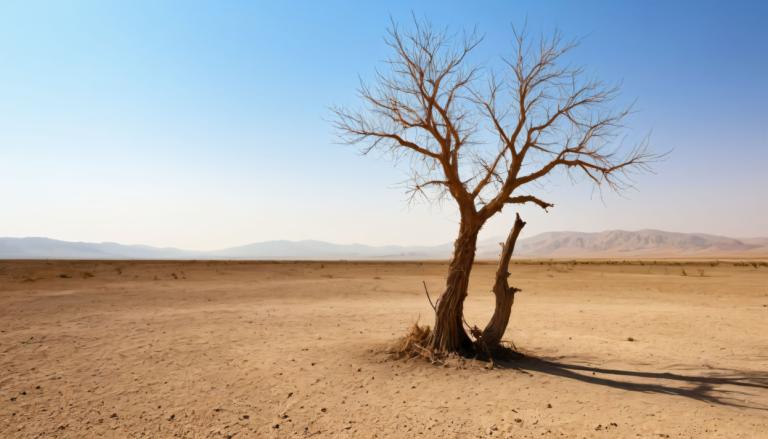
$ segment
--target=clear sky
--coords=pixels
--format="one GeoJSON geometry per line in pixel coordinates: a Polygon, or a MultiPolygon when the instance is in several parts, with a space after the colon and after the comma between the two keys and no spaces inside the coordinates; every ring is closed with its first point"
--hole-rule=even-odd
{"type": "MultiPolygon", "coordinates": [[[[477,25],[486,37],[479,54],[492,60],[511,51],[511,24],[527,23],[535,33],[561,29],[566,36],[585,38],[572,57],[596,77],[623,83],[623,100],[637,99],[637,113],[628,121],[634,133],[652,132],[652,144],[660,151],[673,150],[670,158],[656,167],[656,174],[638,177],[635,190],[622,196],[593,194],[588,184],[575,187],[557,178],[539,192],[557,206],[547,214],[525,207],[526,235],[555,230],[658,229],[704,232],[741,237],[768,235],[768,2],[669,2],[665,1],[601,2],[352,2],[151,1],[117,2],[4,1],[0,9],[0,236],[45,236],[65,240],[112,241],[200,249],[212,249],[270,239],[317,239],[342,243],[395,244],[438,244],[454,239],[457,213],[451,206],[408,205],[399,186],[407,171],[378,156],[362,156],[352,147],[336,144],[328,107],[335,104],[354,104],[358,77],[370,78],[387,53],[382,39],[390,17],[405,23],[412,13],[456,30],[477,25]]],[[[505,234],[512,221],[513,209],[487,225],[486,236],[505,234]]]]}

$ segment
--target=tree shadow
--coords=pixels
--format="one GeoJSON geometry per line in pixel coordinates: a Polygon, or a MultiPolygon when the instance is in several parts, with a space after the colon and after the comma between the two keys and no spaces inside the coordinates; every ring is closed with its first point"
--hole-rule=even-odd
{"type": "Polygon", "coordinates": [[[549,359],[518,354],[514,357],[494,362],[497,367],[514,370],[526,373],[535,372],[633,392],[654,393],[685,397],[709,403],[734,407],[768,411],[768,405],[764,404],[747,402],[746,398],[759,392],[761,399],[768,400],[768,372],[760,371],[745,371],[710,368],[711,372],[696,374],[687,374],[667,372],[657,372],[615,369],[592,366],[563,361],[563,358],[549,359]]]}

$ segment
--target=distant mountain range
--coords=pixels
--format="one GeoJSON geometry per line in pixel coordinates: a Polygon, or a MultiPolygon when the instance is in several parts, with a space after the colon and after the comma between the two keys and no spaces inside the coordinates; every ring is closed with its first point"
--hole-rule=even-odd
{"type": "MultiPolygon", "coordinates": [[[[266,260],[367,260],[407,260],[448,259],[453,247],[451,243],[434,246],[371,246],[359,244],[336,244],[314,240],[294,241],[267,241],[215,251],[194,251],[138,245],[124,245],[110,242],[96,243],[60,241],[47,238],[0,238],[0,259],[243,259],[266,260]]],[[[615,230],[595,233],[567,232],[550,232],[519,240],[516,250],[516,257],[539,258],[672,258],[695,257],[768,257],[768,238],[756,238],[738,239],[712,235],[691,233],[677,233],[654,230],[628,231],[615,230]]],[[[477,255],[478,259],[494,259],[499,255],[501,237],[478,241],[477,255]]]]}
{"type": "Polygon", "coordinates": [[[768,257],[768,238],[758,238],[738,239],[713,235],[693,233],[678,233],[655,230],[625,231],[614,230],[595,233],[563,232],[551,232],[538,235],[519,241],[517,254],[529,257],[560,258],[571,257],[658,257],[768,257]]]}

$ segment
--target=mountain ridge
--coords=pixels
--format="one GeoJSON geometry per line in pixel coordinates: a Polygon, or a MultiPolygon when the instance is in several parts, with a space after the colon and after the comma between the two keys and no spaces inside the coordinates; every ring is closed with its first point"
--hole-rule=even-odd
{"type": "MultiPolygon", "coordinates": [[[[196,251],[167,247],[156,247],[144,245],[126,245],[113,242],[84,242],[64,241],[41,237],[0,238],[0,259],[227,259],[282,260],[366,260],[448,259],[452,249],[452,243],[429,246],[338,244],[316,240],[272,240],[253,243],[212,251],[196,251]]],[[[655,229],[629,231],[616,229],[598,232],[553,231],[520,239],[517,244],[516,258],[632,258],[717,257],[768,257],[768,238],[732,238],[713,234],[669,232],[655,229]]],[[[477,259],[492,259],[497,257],[503,237],[492,237],[478,241],[477,259]]]]}

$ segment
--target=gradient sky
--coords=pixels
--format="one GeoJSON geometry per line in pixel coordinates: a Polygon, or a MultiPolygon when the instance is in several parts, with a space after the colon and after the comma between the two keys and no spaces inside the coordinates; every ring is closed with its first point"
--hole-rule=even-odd
{"type": "MultiPolygon", "coordinates": [[[[478,55],[492,60],[511,51],[511,24],[527,22],[533,33],[560,29],[569,37],[585,37],[572,57],[589,72],[610,82],[623,81],[623,100],[637,99],[637,113],[629,121],[633,133],[648,133],[657,151],[673,150],[668,160],[656,166],[656,174],[637,177],[635,190],[620,196],[607,192],[601,197],[586,184],[571,188],[566,179],[554,179],[538,193],[557,205],[548,214],[525,207],[526,236],[545,231],[659,228],[672,231],[703,232],[742,237],[768,235],[768,2],[469,2],[320,2],[148,1],[112,2],[5,1],[0,4],[0,236],[45,236],[64,240],[114,241],[207,250],[270,239],[307,239],[375,244],[439,244],[454,239],[457,219],[453,206],[408,205],[399,185],[407,171],[376,155],[362,157],[353,147],[335,144],[328,106],[354,103],[358,76],[369,79],[387,53],[382,39],[390,17],[405,24],[412,13],[457,30],[476,25],[486,37],[478,55]]],[[[506,234],[514,211],[509,209],[486,227],[485,236],[506,234]]]]}

